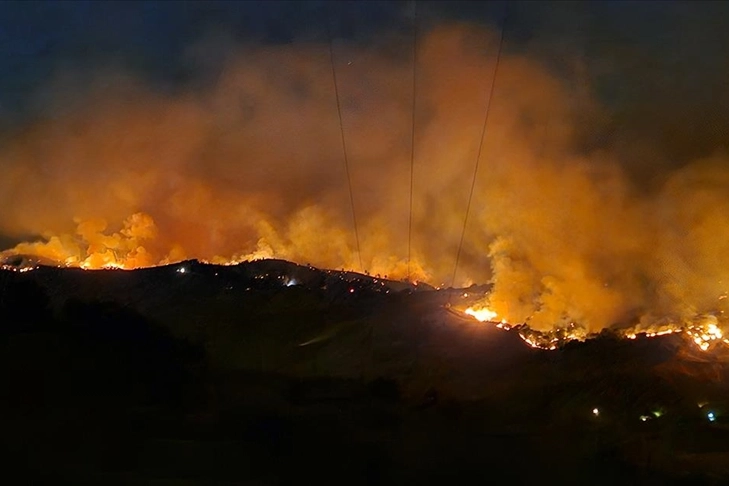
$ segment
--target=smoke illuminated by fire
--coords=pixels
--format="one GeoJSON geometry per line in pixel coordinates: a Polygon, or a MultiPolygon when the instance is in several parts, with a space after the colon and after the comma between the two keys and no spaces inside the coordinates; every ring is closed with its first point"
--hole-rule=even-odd
{"type": "MultiPolygon", "coordinates": [[[[346,268],[394,278],[407,277],[412,68],[402,55],[342,44],[335,45],[344,122],[362,255],[356,253],[327,46],[310,43],[284,46],[239,46],[215,84],[207,89],[167,95],[156,93],[129,75],[105,72],[81,89],[61,77],[48,91],[60,94],[55,114],[16,131],[1,148],[0,233],[17,241],[33,237],[0,255],[30,255],[67,266],[131,269],[194,258],[214,263],[234,263],[249,259],[275,257],[327,268],[346,268]]],[[[481,320],[526,324],[550,343],[560,334],[578,338],[610,327],[657,334],[684,327],[702,348],[723,340],[729,283],[729,173],[726,156],[720,153],[662,174],[657,187],[645,188],[626,175],[621,154],[586,149],[582,139],[586,127],[603,112],[585,80],[559,78],[530,57],[507,51],[501,60],[474,198],[455,286],[468,282],[493,283],[493,291],[469,312],[481,320]]],[[[496,35],[475,26],[437,26],[423,34],[419,44],[411,279],[450,285],[496,52],[496,35]]],[[[205,46],[193,51],[204,59],[205,46]]]]}

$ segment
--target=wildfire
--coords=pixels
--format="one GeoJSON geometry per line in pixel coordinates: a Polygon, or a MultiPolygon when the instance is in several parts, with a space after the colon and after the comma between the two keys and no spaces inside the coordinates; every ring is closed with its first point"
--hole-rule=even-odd
{"type": "MultiPolygon", "coordinates": [[[[292,225],[289,233],[281,234],[262,222],[258,232],[236,241],[228,241],[228,251],[215,243],[216,234],[199,234],[200,248],[181,244],[192,237],[184,232],[170,236],[161,232],[151,215],[144,213],[134,213],[118,224],[119,229],[109,226],[105,219],[76,220],[76,231],[50,236],[40,240],[21,243],[0,253],[0,265],[17,272],[21,264],[4,265],[10,262],[31,261],[49,266],[80,268],[86,270],[113,269],[128,270],[173,264],[192,259],[209,264],[231,266],[246,262],[274,258],[302,263],[311,262],[318,267],[325,267],[385,276],[397,280],[409,276],[414,285],[431,280],[429,271],[414,258],[409,265],[407,259],[395,256],[382,257],[378,250],[369,261],[364,261],[361,269],[356,252],[347,247],[347,235],[336,228],[329,232],[324,228],[333,226],[313,208],[296,215],[303,221],[292,225]],[[312,227],[299,228],[305,223],[312,227]]],[[[380,241],[384,237],[373,232],[380,241]]]]}
{"type": "MultiPolygon", "coordinates": [[[[525,325],[514,325],[509,323],[504,319],[498,320],[498,313],[484,306],[473,306],[467,308],[463,312],[481,322],[488,322],[501,329],[515,329],[521,339],[534,348],[550,350],[555,350],[562,344],[571,341],[583,341],[592,336],[582,328],[572,323],[564,328],[557,328],[548,332],[543,332],[532,329],[525,325]]],[[[701,351],[707,351],[715,344],[722,343],[729,346],[729,338],[724,338],[724,333],[719,326],[715,316],[705,316],[681,325],[664,325],[653,330],[642,330],[634,328],[620,332],[621,337],[634,340],[640,335],[650,338],[677,333],[684,333],[701,351]]]]}
{"type": "MultiPolygon", "coordinates": [[[[0,252],[1,268],[21,272],[33,270],[41,260],[45,265],[92,270],[114,269],[127,270],[176,263],[187,259],[187,254],[175,245],[168,248],[161,247],[156,240],[158,232],[155,222],[148,214],[136,213],[125,219],[119,232],[107,232],[107,223],[103,220],[91,220],[77,221],[76,235],[69,234],[51,237],[46,241],[22,243],[13,248],[0,252]],[[8,260],[17,260],[17,264],[8,264],[8,260]]],[[[201,262],[219,265],[236,265],[243,262],[276,257],[271,250],[259,249],[249,253],[226,257],[216,256],[209,259],[200,259],[201,262]]]]}

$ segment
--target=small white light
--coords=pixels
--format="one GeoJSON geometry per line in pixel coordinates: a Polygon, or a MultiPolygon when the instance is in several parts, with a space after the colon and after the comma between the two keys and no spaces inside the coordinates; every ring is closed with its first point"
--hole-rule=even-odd
{"type": "Polygon", "coordinates": [[[598,408],[594,408],[592,411],[592,413],[596,416],[600,415],[599,414],[599,410],[598,408]]]}
{"type": "Polygon", "coordinates": [[[181,273],[182,274],[186,273],[186,268],[184,267],[180,267],[177,269],[177,273],[181,273]]]}
{"type": "Polygon", "coordinates": [[[716,419],[715,414],[712,412],[708,412],[707,415],[707,417],[710,422],[714,422],[716,419]]]}

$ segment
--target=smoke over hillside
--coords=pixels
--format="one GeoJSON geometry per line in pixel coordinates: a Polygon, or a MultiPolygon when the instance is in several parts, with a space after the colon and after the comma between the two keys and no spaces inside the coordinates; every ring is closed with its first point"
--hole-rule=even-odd
{"type": "MultiPolygon", "coordinates": [[[[3,174],[0,180],[0,233],[17,240],[32,237],[6,253],[39,255],[69,266],[133,268],[192,258],[224,263],[258,257],[276,257],[323,267],[363,270],[396,278],[407,277],[412,99],[412,71],[406,37],[393,36],[391,51],[335,41],[336,65],[361,252],[357,255],[327,44],[313,42],[279,45],[238,44],[210,88],[162,94],[131,74],[115,70],[98,71],[79,88],[74,72],[65,73],[43,91],[53,114],[16,129],[0,149],[3,174]]],[[[585,141],[605,128],[607,115],[587,77],[560,77],[531,56],[506,49],[500,62],[456,284],[494,282],[488,305],[499,317],[544,330],[574,322],[593,332],[614,325],[691,320],[709,313],[722,320],[729,279],[729,171],[723,152],[679,164],[640,144],[617,144],[615,150],[585,141]],[[629,162],[648,157],[660,181],[634,178],[629,162]]],[[[474,25],[447,23],[423,30],[418,45],[411,278],[450,286],[497,52],[498,33],[474,25]]],[[[214,53],[214,46],[199,45],[189,53],[202,60],[214,53]]],[[[658,109],[655,131],[666,121],[658,109]]]]}

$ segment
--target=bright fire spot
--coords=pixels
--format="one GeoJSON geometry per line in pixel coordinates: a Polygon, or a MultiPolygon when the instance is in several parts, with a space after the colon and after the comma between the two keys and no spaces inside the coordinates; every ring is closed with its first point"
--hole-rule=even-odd
{"type": "Polygon", "coordinates": [[[710,316],[701,322],[696,323],[692,323],[686,331],[687,334],[692,340],[702,351],[707,351],[714,342],[722,342],[726,343],[727,339],[723,339],[723,333],[719,327],[718,328],[716,317],[710,316]]]}
{"type": "Polygon", "coordinates": [[[494,322],[495,318],[497,317],[497,313],[489,309],[484,307],[479,309],[475,309],[472,307],[470,307],[463,312],[474,317],[479,321],[484,322],[494,322]]]}

